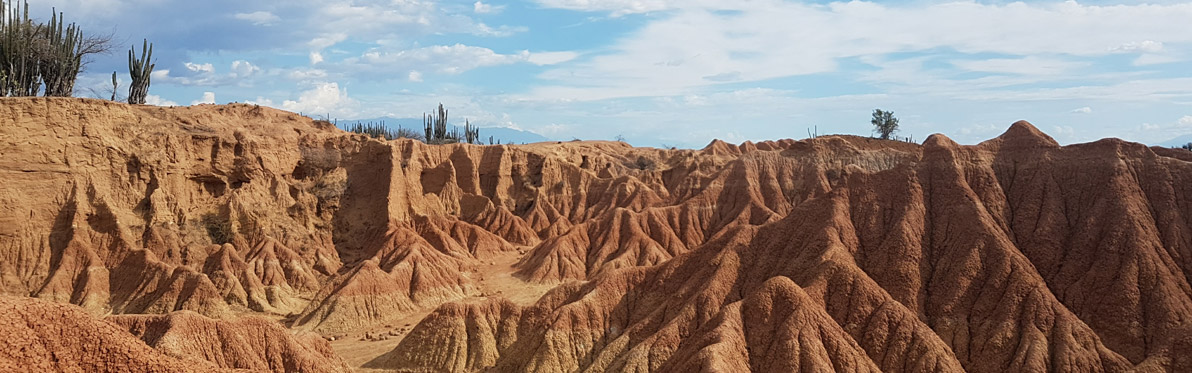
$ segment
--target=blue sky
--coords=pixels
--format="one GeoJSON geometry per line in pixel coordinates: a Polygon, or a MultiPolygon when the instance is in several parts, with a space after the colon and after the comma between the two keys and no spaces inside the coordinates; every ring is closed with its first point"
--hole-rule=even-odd
{"type": "Polygon", "coordinates": [[[1016,120],[1027,119],[1063,143],[1088,142],[1105,136],[1155,144],[1192,131],[1192,2],[975,2],[971,1],[803,2],[773,0],[581,0],[481,1],[383,0],[370,1],[274,0],[241,1],[113,0],[36,0],[32,15],[46,19],[54,6],[90,32],[112,32],[121,46],[110,55],[96,57],[78,83],[79,96],[105,90],[114,69],[127,82],[126,47],[147,37],[154,43],[157,64],[149,100],[158,104],[252,102],[307,114],[338,118],[417,117],[443,102],[455,118],[466,118],[482,126],[514,127],[561,139],[611,139],[620,135],[637,145],[701,147],[714,138],[735,141],[806,137],[809,128],[825,133],[870,134],[869,115],[874,108],[892,109],[902,122],[901,135],[922,139],[939,132],[965,144],[995,137],[1016,120]]]}

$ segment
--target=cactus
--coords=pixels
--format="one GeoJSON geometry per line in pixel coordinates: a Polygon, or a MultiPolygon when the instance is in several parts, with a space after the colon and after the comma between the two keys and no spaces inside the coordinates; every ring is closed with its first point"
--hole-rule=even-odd
{"type": "Polygon", "coordinates": [[[421,140],[420,135],[416,132],[412,130],[398,126],[397,130],[392,130],[387,127],[383,121],[376,123],[370,122],[364,123],[358,122],[354,124],[348,125],[345,129],[351,132],[364,134],[374,138],[378,138],[388,140],[393,140],[401,138],[405,138],[421,140]]]}
{"type": "Polygon", "coordinates": [[[424,113],[424,122],[425,126],[424,131],[424,137],[429,144],[433,138],[433,130],[430,119],[426,113],[424,113]]]}
{"type": "Polygon", "coordinates": [[[107,46],[105,37],[87,38],[76,24],[66,22],[63,14],[54,9],[50,21],[44,24],[35,22],[29,18],[29,7],[27,1],[9,3],[0,0],[0,96],[35,96],[45,86],[44,96],[72,96],[77,76],[83,67],[83,56],[103,52],[107,46]]]}
{"type": "Polygon", "coordinates": [[[465,119],[465,125],[464,132],[461,137],[458,127],[454,127],[448,133],[447,124],[448,112],[440,102],[436,112],[429,114],[424,114],[424,130],[426,143],[431,144],[441,144],[456,143],[462,141],[472,144],[480,144],[480,138],[478,129],[471,126],[469,121],[465,119]]]}
{"type": "Polygon", "coordinates": [[[153,45],[148,43],[146,38],[143,42],[142,54],[140,60],[135,59],[135,45],[129,50],[129,70],[131,77],[131,81],[129,89],[128,103],[133,104],[144,104],[150,84],[150,77],[155,64],[151,63],[152,51],[153,45]]]}
{"type": "Polygon", "coordinates": [[[9,96],[35,96],[39,90],[41,83],[40,66],[36,47],[33,43],[42,26],[33,23],[29,16],[28,2],[15,2],[13,8],[9,8],[8,3],[0,1],[0,74],[3,78],[0,82],[0,97],[9,96]]]}
{"type": "Polygon", "coordinates": [[[81,67],[83,36],[81,30],[73,23],[66,25],[63,14],[59,12],[54,13],[48,25],[42,29],[44,44],[39,66],[45,87],[44,96],[68,97],[72,95],[75,81],[81,67]]]}
{"type": "Polygon", "coordinates": [[[116,97],[118,90],[118,86],[117,75],[116,71],[113,71],[112,76],[112,82],[113,86],[112,91],[111,101],[116,101],[116,97]]]}
{"type": "Polygon", "coordinates": [[[448,112],[440,102],[436,112],[429,114],[431,115],[424,114],[424,121],[427,144],[444,144],[458,141],[458,135],[455,133],[447,133],[447,125],[448,112]]]}
{"type": "Polygon", "coordinates": [[[469,122],[465,119],[465,139],[467,143],[472,144],[479,144],[480,138],[478,132],[478,128],[471,127],[469,122]]]}

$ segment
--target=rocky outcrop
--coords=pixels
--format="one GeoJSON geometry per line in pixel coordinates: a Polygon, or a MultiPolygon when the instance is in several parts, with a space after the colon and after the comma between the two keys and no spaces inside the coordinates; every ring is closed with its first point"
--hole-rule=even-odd
{"type": "Polygon", "coordinates": [[[179,311],[165,315],[119,315],[107,317],[108,321],[123,328],[157,350],[174,357],[205,361],[221,368],[240,369],[257,372],[351,372],[351,367],[334,354],[327,341],[314,333],[292,333],[276,322],[253,317],[246,317],[231,321],[214,320],[189,311],[179,311]]]}
{"type": "MultiPolygon", "coordinates": [[[[433,309],[394,350],[365,364],[371,368],[442,371],[802,371],[1179,371],[1186,366],[1192,315],[1192,153],[1109,139],[1063,147],[1029,123],[1017,122],[1000,137],[969,147],[935,134],[921,145],[848,136],[733,144],[715,141],[702,150],[634,148],[618,142],[543,143],[517,146],[438,145],[371,139],[285,112],[246,105],[156,109],[87,99],[3,99],[0,137],[0,292],[77,304],[92,312],[169,314],[144,320],[184,319],[219,330],[241,330],[185,311],[219,319],[257,311],[286,319],[290,328],[334,335],[368,330],[433,309]],[[482,288],[498,274],[518,284],[556,286],[536,301],[516,304],[482,288]]],[[[227,348],[210,347],[216,364],[231,367],[227,348]]],[[[274,350],[256,345],[229,348],[236,351],[274,350]]],[[[251,369],[277,369],[271,359],[251,369]]],[[[298,365],[330,357],[319,352],[298,365]]]]}
{"type": "Polygon", "coordinates": [[[0,296],[0,335],[4,336],[0,341],[0,371],[18,372],[215,372],[221,369],[202,360],[182,359],[169,356],[148,346],[116,325],[97,318],[76,306],[23,297],[0,296]]]}
{"type": "MultiPolygon", "coordinates": [[[[478,350],[500,352],[494,363],[473,365],[394,359],[390,367],[423,367],[459,371],[490,367],[496,371],[673,370],[792,371],[826,369],[849,371],[1123,371],[1128,370],[1179,371],[1180,357],[1191,353],[1179,337],[1189,325],[1188,254],[1190,226],[1186,217],[1192,162],[1162,155],[1164,151],[1114,140],[1062,147],[1026,122],[1018,122],[1002,136],[976,146],[961,146],[938,134],[903,155],[897,148],[867,155],[866,142],[833,138],[831,147],[817,148],[820,139],[784,149],[774,161],[811,172],[778,177],[750,176],[756,184],[811,179],[820,183],[763,192],[802,197],[762,203],[775,216],[748,224],[740,220],[687,250],[649,267],[627,267],[596,273],[587,284],[562,285],[529,308],[500,316],[460,314],[454,324],[485,320],[492,325],[517,321],[515,342],[504,336],[498,349],[497,339],[478,333],[400,347],[392,353],[413,356],[432,351],[437,356],[468,356],[478,350]],[[835,168],[827,166],[840,157],[848,159],[835,168]]],[[[618,225],[605,229],[620,234],[667,224],[618,225]]],[[[445,306],[428,319],[440,326],[456,306],[445,306]]],[[[624,215],[600,217],[584,224],[624,221],[624,215]]],[[[736,163],[760,162],[746,153],[736,163]]],[[[523,270],[540,266],[530,259],[521,263],[523,270]]],[[[748,196],[751,186],[730,188],[748,196]]],[[[559,248],[586,247],[573,241],[559,248]]],[[[712,210],[727,211],[723,202],[712,210]]]]}

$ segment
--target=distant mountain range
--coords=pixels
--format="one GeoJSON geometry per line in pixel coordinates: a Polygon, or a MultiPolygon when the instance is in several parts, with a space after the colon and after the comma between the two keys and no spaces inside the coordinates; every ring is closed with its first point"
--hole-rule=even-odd
{"type": "MultiPolygon", "coordinates": [[[[490,136],[504,144],[515,144],[554,141],[549,138],[533,132],[503,127],[479,127],[479,134],[482,142],[487,143],[490,136]]],[[[424,130],[423,120],[419,118],[403,118],[382,117],[375,118],[344,120],[337,120],[336,124],[342,129],[357,123],[383,123],[388,129],[409,128],[421,134],[424,130]]],[[[454,127],[463,133],[463,126],[459,126],[454,123],[449,123],[448,132],[454,127]]]]}
{"type": "Polygon", "coordinates": [[[1179,147],[1192,142],[1192,134],[1184,134],[1186,135],[1179,136],[1161,143],[1157,144],[1158,146],[1171,147],[1179,147]]]}

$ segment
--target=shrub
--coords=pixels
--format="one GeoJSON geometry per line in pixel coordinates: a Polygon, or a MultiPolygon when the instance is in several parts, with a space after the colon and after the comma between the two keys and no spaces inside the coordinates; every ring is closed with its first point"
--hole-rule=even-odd
{"type": "Polygon", "coordinates": [[[201,216],[200,221],[212,243],[220,245],[230,242],[233,236],[232,228],[230,222],[226,219],[214,213],[208,213],[201,216]]]}
{"type": "Polygon", "coordinates": [[[643,156],[639,156],[633,164],[634,168],[641,170],[653,170],[656,166],[655,161],[649,158],[643,156]]]}

